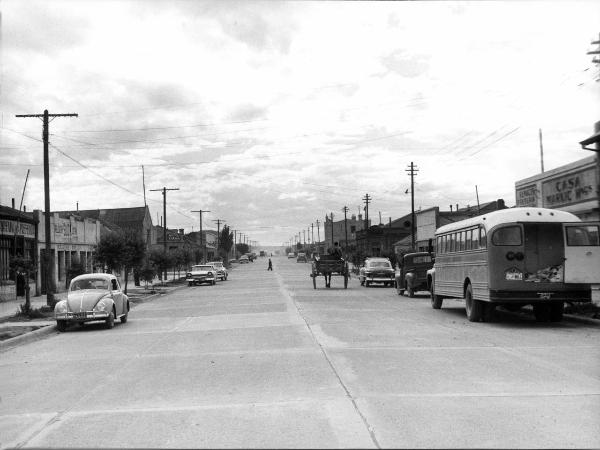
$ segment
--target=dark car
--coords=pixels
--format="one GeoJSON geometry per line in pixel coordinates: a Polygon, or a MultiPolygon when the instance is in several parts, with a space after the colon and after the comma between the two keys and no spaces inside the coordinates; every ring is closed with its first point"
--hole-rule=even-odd
{"type": "Polygon", "coordinates": [[[297,262],[308,262],[306,254],[302,252],[299,252],[297,258],[297,262]]]}
{"type": "Polygon", "coordinates": [[[414,253],[405,254],[399,263],[399,268],[396,269],[395,279],[395,283],[398,294],[403,295],[405,291],[409,297],[414,297],[415,292],[421,290],[428,290],[427,277],[427,271],[433,267],[434,262],[434,258],[432,254],[427,252],[418,252],[414,253]]]}

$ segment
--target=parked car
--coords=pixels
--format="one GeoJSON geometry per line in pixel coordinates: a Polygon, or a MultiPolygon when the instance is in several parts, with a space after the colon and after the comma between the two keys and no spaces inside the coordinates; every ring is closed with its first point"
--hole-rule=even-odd
{"type": "Polygon", "coordinates": [[[389,258],[379,257],[372,257],[365,259],[364,265],[359,270],[359,280],[361,285],[368,286],[373,283],[383,283],[384,286],[393,286],[394,282],[395,273],[390,261],[389,258]]]}
{"type": "Polygon", "coordinates": [[[112,274],[94,273],[81,275],[74,278],[70,283],[66,299],[60,301],[55,305],[54,312],[58,330],[62,332],[66,331],[69,324],[77,323],[82,325],[86,322],[97,321],[104,321],[108,329],[114,328],[115,319],[119,318],[122,324],[128,321],[128,313],[130,309],[129,298],[122,292],[120,284],[116,277],[112,274]]]}
{"type": "Polygon", "coordinates": [[[224,266],[222,261],[216,261],[212,262],[208,262],[207,264],[210,264],[214,266],[217,272],[217,278],[223,281],[227,280],[228,276],[228,272],[226,267],[224,266]]]}
{"type": "Polygon", "coordinates": [[[433,268],[434,261],[433,254],[426,252],[416,252],[404,255],[395,274],[395,284],[398,294],[402,295],[406,292],[409,297],[414,297],[415,292],[421,290],[429,290],[427,275],[427,271],[433,268]]]}
{"type": "Polygon", "coordinates": [[[238,264],[246,264],[250,262],[250,261],[247,255],[244,255],[240,257],[238,262],[240,263],[238,264]]]}
{"type": "Polygon", "coordinates": [[[193,265],[190,270],[186,274],[186,280],[189,286],[195,285],[203,283],[207,283],[212,285],[216,285],[216,280],[217,272],[215,267],[211,264],[193,265]]]}
{"type": "Polygon", "coordinates": [[[308,262],[308,260],[306,254],[302,252],[299,252],[297,258],[297,262],[308,262]]]}
{"type": "Polygon", "coordinates": [[[294,252],[289,252],[287,256],[289,260],[290,259],[295,258],[296,256],[294,252]]]}
{"type": "Polygon", "coordinates": [[[256,258],[256,254],[252,253],[247,253],[244,255],[248,258],[249,262],[253,262],[256,258]]]}

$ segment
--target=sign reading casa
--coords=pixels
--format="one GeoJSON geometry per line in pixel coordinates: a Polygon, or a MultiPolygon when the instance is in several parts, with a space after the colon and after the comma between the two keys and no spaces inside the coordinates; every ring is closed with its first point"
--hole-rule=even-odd
{"type": "Polygon", "coordinates": [[[595,171],[593,167],[579,172],[548,180],[542,183],[542,188],[543,202],[545,207],[553,208],[591,200],[596,196],[594,191],[595,185],[595,171]]]}

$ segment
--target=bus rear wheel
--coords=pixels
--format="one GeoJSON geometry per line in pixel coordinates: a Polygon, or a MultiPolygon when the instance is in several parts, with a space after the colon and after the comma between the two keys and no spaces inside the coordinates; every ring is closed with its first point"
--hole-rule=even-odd
{"type": "Polygon", "coordinates": [[[551,313],[551,305],[544,303],[538,304],[533,304],[533,311],[535,318],[537,322],[546,322],[550,321],[551,313]]]}
{"type": "Polygon", "coordinates": [[[550,306],[550,321],[553,322],[558,322],[562,321],[563,317],[564,306],[564,302],[553,302],[550,306]]]}
{"type": "Polygon", "coordinates": [[[470,284],[468,284],[465,293],[466,314],[469,321],[474,322],[478,322],[481,320],[483,311],[484,304],[480,301],[473,298],[472,288],[470,284]]]}

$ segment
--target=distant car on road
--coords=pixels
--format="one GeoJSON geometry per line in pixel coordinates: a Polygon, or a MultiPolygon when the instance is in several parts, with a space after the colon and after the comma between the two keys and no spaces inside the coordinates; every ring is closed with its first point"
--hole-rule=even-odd
{"type": "Polygon", "coordinates": [[[429,290],[428,286],[427,271],[433,268],[434,259],[431,253],[425,252],[417,252],[404,255],[395,274],[395,285],[399,295],[406,293],[410,297],[414,297],[415,292],[421,290],[429,290]]]}
{"type": "Polygon", "coordinates": [[[306,254],[302,252],[299,252],[297,258],[297,262],[308,262],[306,254]]]}
{"type": "Polygon", "coordinates": [[[244,255],[240,257],[238,261],[240,265],[241,264],[248,264],[250,261],[247,255],[244,255]]]}
{"type": "Polygon", "coordinates": [[[211,264],[204,264],[200,265],[196,265],[192,266],[190,270],[186,274],[186,280],[189,286],[195,285],[203,283],[207,283],[212,285],[216,285],[216,280],[217,272],[215,267],[211,264]]]}
{"type": "Polygon", "coordinates": [[[393,286],[395,277],[395,272],[389,259],[384,257],[371,257],[365,259],[365,263],[359,270],[359,280],[361,285],[368,286],[373,283],[381,283],[385,286],[393,286]]]}
{"type": "Polygon", "coordinates": [[[128,313],[130,309],[129,298],[122,291],[118,280],[113,274],[94,273],[77,276],[71,281],[67,295],[67,299],[59,301],[55,306],[54,313],[58,330],[62,332],[66,331],[69,324],[76,323],[82,325],[86,322],[97,321],[104,321],[107,329],[113,328],[115,319],[120,317],[121,323],[126,323],[128,319],[128,313]]]}
{"type": "Polygon", "coordinates": [[[289,252],[287,256],[289,260],[290,259],[295,258],[296,256],[294,252],[289,252]]]}
{"type": "Polygon", "coordinates": [[[222,261],[212,261],[214,262],[209,262],[206,264],[210,264],[214,266],[217,271],[217,278],[223,281],[227,280],[228,276],[228,272],[226,267],[224,266],[222,261]]]}

